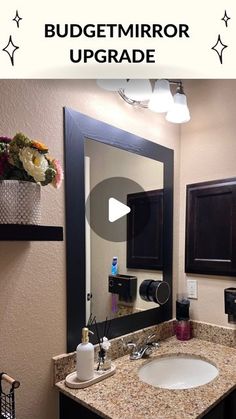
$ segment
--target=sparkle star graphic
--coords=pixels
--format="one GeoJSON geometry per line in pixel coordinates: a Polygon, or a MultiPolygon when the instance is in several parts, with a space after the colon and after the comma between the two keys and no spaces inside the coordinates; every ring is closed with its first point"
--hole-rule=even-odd
{"type": "Polygon", "coordinates": [[[17,49],[19,49],[19,47],[15,45],[14,44],[12,40],[12,36],[10,35],[8,44],[7,45],[3,50],[4,51],[9,55],[11,62],[12,66],[14,66],[14,54],[17,49]]]}
{"type": "Polygon", "coordinates": [[[226,9],[223,17],[221,20],[223,20],[225,23],[226,27],[228,27],[228,22],[231,18],[227,15],[226,9]]]}
{"type": "Polygon", "coordinates": [[[19,27],[20,21],[23,19],[19,16],[18,11],[19,10],[16,10],[16,14],[13,20],[14,21],[16,22],[18,29],[19,27]]]}
{"type": "Polygon", "coordinates": [[[229,46],[225,45],[222,43],[220,35],[218,35],[218,38],[216,44],[210,49],[214,50],[217,53],[221,64],[223,64],[223,53],[224,49],[228,47],[229,46]]]}

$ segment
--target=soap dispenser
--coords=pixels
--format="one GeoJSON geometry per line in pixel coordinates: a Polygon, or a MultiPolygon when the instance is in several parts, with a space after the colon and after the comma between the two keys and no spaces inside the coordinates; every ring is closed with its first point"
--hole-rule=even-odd
{"type": "Polygon", "coordinates": [[[86,381],[91,380],[94,376],[94,346],[89,341],[89,333],[94,334],[86,327],[85,326],[82,330],[82,342],[77,346],[76,353],[76,357],[77,361],[76,365],[77,375],[78,380],[82,381],[86,381]]]}
{"type": "Polygon", "coordinates": [[[177,296],[176,307],[176,323],[175,330],[176,338],[179,340],[183,341],[191,339],[192,335],[191,330],[191,324],[189,318],[189,312],[190,302],[187,297],[183,294],[184,295],[179,295],[177,296]]]}

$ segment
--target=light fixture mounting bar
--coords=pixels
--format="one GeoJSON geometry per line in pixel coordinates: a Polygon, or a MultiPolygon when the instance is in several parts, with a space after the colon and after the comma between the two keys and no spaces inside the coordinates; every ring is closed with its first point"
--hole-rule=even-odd
{"type": "MultiPolygon", "coordinates": [[[[154,88],[151,84],[151,79],[149,82],[148,95],[144,95],[143,100],[141,100],[143,92],[141,92],[140,99],[138,94],[134,94],[132,90],[129,98],[129,93],[127,88],[122,86],[118,91],[119,96],[128,104],[138,108],[142,108],[149,109],[154,112],[161,113],[166,113],[165,117],[167,121],[175,123],[184,123],[190,121],[190,113],[187,104],[187,99],[183,88],[183,84],[181,80],[159,79],[161,80],[152,80],[154,83],[154,88]],[[171,90],[175,90],[175,95],[171,91],[170,86],[176,86],[171,90]],[[150,97],[148,97],[150,88],[150,97]],[[130,98],[133,96],[135,98],[130,98]],[[137,98],[138,100],[134,100],[137,98]]],[[[129,79],[126,79],[127,83],[129,82],[129,79]]],[[[137,87],[132,85],[133,89],[137,87]]]]}
{"type": "MultiPolygon", "coordinates": [[[[142,101],[136,101],[127,97],[125,94],[123,89],[119,89],[118,92],[118,93],[123,100],[130,105],[143,108],[148,108],[148,102],[142,101]]],[[[171,84],[169,85],[173,85],[177,86],[178,93],[179,92],[183,92],[183,85],[181,80],[173,80],[165,79],[171,84]]],[[[129,80],[128,78],[127,81],[129,80]]]]}
{"type": "Polygon", "coordinates": [[[131,99],[126,96],[123,89],[119,89],[121,90],[118,90],[118,93],[124,101],[130,105],[131,105],[143,108],[148,108],[148,103],[143,102],[139,101],[136,101],[131,99]]]}

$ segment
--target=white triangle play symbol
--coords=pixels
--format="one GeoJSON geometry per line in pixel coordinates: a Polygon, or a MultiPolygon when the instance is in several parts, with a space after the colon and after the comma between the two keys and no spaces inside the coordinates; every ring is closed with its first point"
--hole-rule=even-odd
{"type": "Polygon", "coordinates": [[[129,207],[121,202],[114,198],[109,198],[108,216],[109,222],[113,222],[121,218],[127,214],[131,211],[130,207],[129,207]]]}

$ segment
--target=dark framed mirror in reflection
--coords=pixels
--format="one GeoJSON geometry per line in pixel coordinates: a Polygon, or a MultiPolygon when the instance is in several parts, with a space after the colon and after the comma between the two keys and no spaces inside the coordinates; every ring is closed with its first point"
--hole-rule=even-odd
{"type": "Polygon", "coordinates": [[[67,350],[73,352],[80,340],[81,328],[95,315],[98,327],[102,334],[106,318],[112,319],[108,338],[119,336],[172,318],[172,251],[173,221],[173,151],[150,141],[65,107],[64,114],[66,208],[67,295],[67,350]],[[162,300],[166,303],[162,305],[156,303],[162,300]]]}

